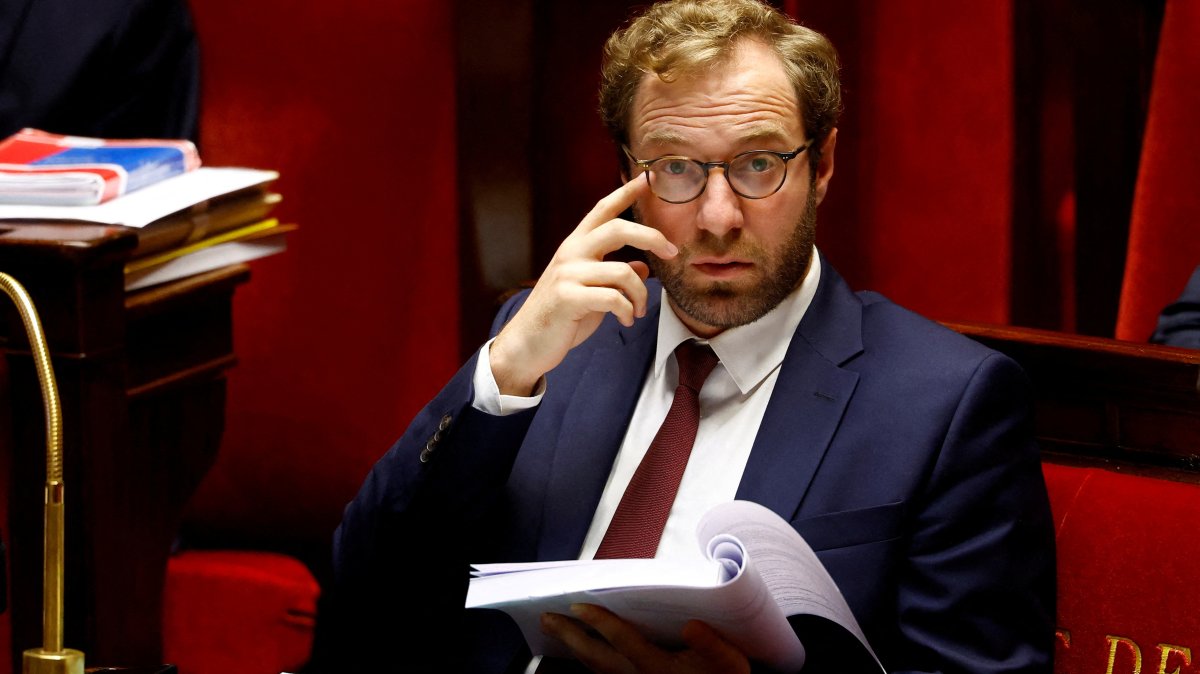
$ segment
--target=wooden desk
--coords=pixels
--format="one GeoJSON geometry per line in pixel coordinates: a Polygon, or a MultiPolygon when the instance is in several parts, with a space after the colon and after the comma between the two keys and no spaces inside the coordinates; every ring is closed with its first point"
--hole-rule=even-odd
{"type": "MultiPolygon", "coordinates": [[[[83,649],[89,665],[152,666],[162,662],[161,616],[166,562],[186,502],[214,461],[224,424],[225,371],[235,363],[232,341],[232,298],[235,288],[249,279],[249,267],[237,265],[131,294],[124,293],[123,266],[137,244],[136,234],[128,229],[88,225],[5,225],[0,225],[0,269],[18,279],[30,292],[44,324],[62,400],[67,508],[65,646],[83,649]]],[[[14,671],[20,671],[21,651],[41,645],[41,505],[45,471],[44,419],[32,361],[18,314],[11,306],[0,307],[0,345],[8,359],[12,405],[12,487],[9,497],[14,671]]]]}

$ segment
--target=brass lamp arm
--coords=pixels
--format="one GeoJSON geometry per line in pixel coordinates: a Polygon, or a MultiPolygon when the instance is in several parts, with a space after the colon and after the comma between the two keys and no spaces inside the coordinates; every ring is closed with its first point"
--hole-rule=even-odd
{"type": "Polygon", "coordinates": [[[26,290],[11,275],[0,273],[0,287],[15,303],[22,319],[34,360],[44,405],[46,421],[46,465],[43,584],[43,648],[26,650],[23,655],[23,670],[25,674],[84,674],[84,655],[81,651],[63,648],[64,526],[64,496],[62,446],[62,416],[58,392],[45,338],[35,307],[26,290]]]}

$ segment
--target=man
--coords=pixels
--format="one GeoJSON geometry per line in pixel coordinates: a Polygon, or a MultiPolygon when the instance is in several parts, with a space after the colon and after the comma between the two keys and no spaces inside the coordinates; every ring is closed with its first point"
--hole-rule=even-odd
{"type": "MultiPolygon", "coordinates": [[[[673,0],[651,8],[607,44],[600,107],[621,154],[625,184],[598,203],[560,247],[532,291],[509,303],[496,320],[497,334],[432,401],[373,470],[335,535],[338,614],[375,669],[523,672],[530,656],[512,622],[498,612],[462,611],[468,563],[586,558],[606,551],[612,531],[626,525],[626,501],[653,455],[682,395],[700,398],[690,455],[651,555],[695,555],[694,523],[711,505],[736,498],[760,502],[791,522],[819,553],[889,672],[1049,672],[1053,639],[1054,545],[1037,451],[1032,442],[1024,377],[1011,361],[869,293],[854,295],[813,247],[815,213],[832,177],[839,98],[835,52],[826,40],[754,0],[673,0]],[[694,394],[678,373],[693,361],[675,348],[698,337],[720,360],[694,394]],[[647,263],[605,261],[605,255],[627,245],[646,251],[647,263]],[[638,223],[617,217],[632,205],[638,223]]],[[[668,652],[648,643],[617,615],[584,605],[573,617],[545,615],[542,629],[567,645],[590,670],[601,672],[747,672],[754,665],[710,627],[693,621],[684,631],[685,650],[668,652]]]]}

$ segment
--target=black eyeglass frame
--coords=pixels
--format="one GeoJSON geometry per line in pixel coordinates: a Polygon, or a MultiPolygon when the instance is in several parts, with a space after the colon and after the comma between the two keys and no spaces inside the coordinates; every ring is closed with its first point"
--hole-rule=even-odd
{"type": "Polygon", "coordinates": [[[719,166],[726,174],[726,179],[732,191],[740,197],[754,200],[766,198],[778,192],[786,181],[788,163],[813,146],[811,141],[790,152],[763,150],[750,150],[739,153],[727,161],[715,161],[705,162],[681,155],[665,155],[652,159],[639,159],[634,157],[627,145],[622,144],[621,147],[627,157],[642,170],[656,197],[667,203],[678,204],[688,203],[700,197],[706,189],[710,170],[719,166]],[[743,156],[763,153],[775,155],[783,161],[784,171],[779,184],[770,193],[760,196],[747,195],[738,190],[728,178],[729,166],[743,156]],[[651,165],[665,159],[689,161],[699,166],[704,173],[704,180],[698,193],[684,201],[672,201],[663,197],[654,191],[649,175],[651,165]]]}

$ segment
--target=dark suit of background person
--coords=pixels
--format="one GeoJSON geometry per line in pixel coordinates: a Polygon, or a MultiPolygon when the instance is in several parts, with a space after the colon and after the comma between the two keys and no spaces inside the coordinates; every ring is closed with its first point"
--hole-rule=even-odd
{"type": "Polygon", "coordinates": [[[1157,328],[1150,341],[1154,343],[1191,348],[1200,349],[1200,267],[1196,268],[1179,299],[1164,309],[1159,318],[1157,328]]]}
{"type": "MultiPolygon", "coordinates": [[[[1026,379],[1012,361],[870,293],[854,294],[824,259],[815,298],[793,337],[736,496],[769,506],[806,537],[836,580],[880,658],[891,671],[1050,672],[1054,616],[1053,536],[1037,450],[1032,440],[1026,379]],[[997,660],[991,666],[970,660],[981,652],[997,660]]],[[[579,551],[655,350],[659,286],[651,280],[649,315],[627,329],[611,316],[547,376],[547,393],[537,409],[501,418],[472,409],[474,358],[446,386],[374,468],[335,535],[338,621],[379,671],[504,672],[525,644],[507,617],[495,612],[462,610],[469,562],[574,559],[579,551]]],[[[524,295],[505,306],[492,332],[513,315],[524,295]]]]}
{"type": "Polygon", "coordinates": [[[196,141],[199,87],[199,53],[190,13],[185,0],[6,0],[0,3],[0,139],[26,126],[56,133],[111,138],[186,138],[196,141]]]}

